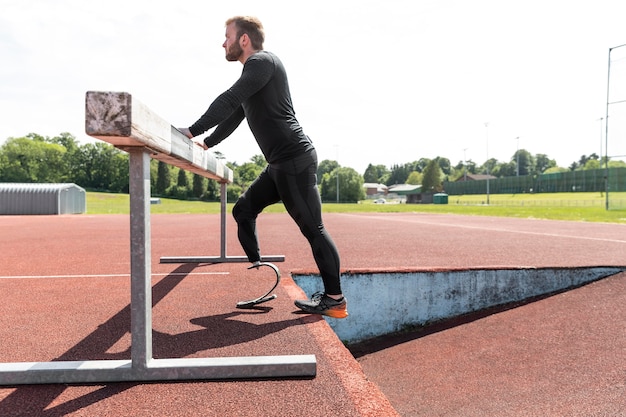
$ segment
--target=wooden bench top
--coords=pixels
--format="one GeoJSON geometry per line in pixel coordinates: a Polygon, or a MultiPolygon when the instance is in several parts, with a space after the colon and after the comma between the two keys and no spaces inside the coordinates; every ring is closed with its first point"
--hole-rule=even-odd
{"type": "Polygon", "coordinates": [[[233,179],[233,172],[212,154],[196,144],[170,124],[128,93],[124,92],[106,92],[90,91],[86,93],[85,115],[85,128],[88,135],[107,142],[120,149],[125,150],[132,147],[140,147],[148,149],[151,153],[151,157],[208,178],[227,183],[231,183],[233,179]]]}

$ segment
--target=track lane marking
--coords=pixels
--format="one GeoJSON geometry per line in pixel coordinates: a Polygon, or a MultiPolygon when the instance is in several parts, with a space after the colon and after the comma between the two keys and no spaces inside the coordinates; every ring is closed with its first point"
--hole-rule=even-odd
{"type": "Polygon", "coordinates": [[[616,243],[625,244],[626,240],[603,238],[570,235],[550,233],[526,231],[514,230],[498,228],[479,226],[452,224],[425,221],[421,221],[418,219],[408,219],[404,218],[400,219],[391,217],[359,216],[361,218],[367,218],[379,220],[382,219],[388,221],[404,222],[422,224],[427,225],[452,227],[466,229],[471,229],[489,231],[512,233],[561,238],[576,239],[596,241],[616,243]]]}
{"type": "MultiPolygon", "coordinates": [[[[52,279],[75,278],[116,278],[114,277],[130,278],[130,274],[75,274],[71,275],[30,275],[0,276],[0,279],[45,279],[47,278],[52,279]]],[[[166,276],[180,276],[203,275],[229,275],[229,272],[198,272],[194,273],[153,273],[151,277],[166,276]]]]}

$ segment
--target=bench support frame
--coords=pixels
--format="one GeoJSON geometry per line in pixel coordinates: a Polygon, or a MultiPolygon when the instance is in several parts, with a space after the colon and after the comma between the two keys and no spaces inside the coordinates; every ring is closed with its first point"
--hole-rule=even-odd
{"type": "MultiPolygon", "coordinates": [[[[0,386],[14,386],[26,384],[41,384],[62,383],[84,384],[108,382],[137,381],[204,380],[316,377],[316,359],[314,355],[300,355],[156,359],[152,358],[152,304],[151,259],[150,192],[150,158],[154,156],[154,150],[144,147],[134,146],[125,149],[130,155],[129,185],[130,189],[130,234],[131,270],[131,360],[101,360],[0,363],[0,386]]],[[[226,183],[222,182],[221,253],[219,257],[169,258],[164,262],[247,262],[246,258],[226,256],[226,183]]],[[[264,257],[264,261],[282,261],[285,257],[264,257]]]]}

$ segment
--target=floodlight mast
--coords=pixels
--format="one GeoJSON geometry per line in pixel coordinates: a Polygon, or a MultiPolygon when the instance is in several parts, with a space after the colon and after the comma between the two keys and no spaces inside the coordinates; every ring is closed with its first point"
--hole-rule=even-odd
{"type": "Polygon", "coordinates": [[[605,208],[608,212],[609,208],[609,181],[608,174],[609,176],[608,163],[608,141],[609,109],[609,105],[618,103],[619,102],[611,103],[610,100],[610,80],[611,58],[611,50],[626,46],[626,43],[615,47],[609,48],[608,59],[607,87],[606,113],[605,116],[605,208]]]}
{"type": "Polygon", "coordinates": [[[486,202],[488,206],[490,203],[490,188],[489,179],[490,175],[489,164],[489,132],[488,128],[489,126],[489,122],[485,122],[484,125],[485,125],[486,135],[486,154],[487,158],[486,165],[486,171],[487,175],[486,182],[486,202]]]}

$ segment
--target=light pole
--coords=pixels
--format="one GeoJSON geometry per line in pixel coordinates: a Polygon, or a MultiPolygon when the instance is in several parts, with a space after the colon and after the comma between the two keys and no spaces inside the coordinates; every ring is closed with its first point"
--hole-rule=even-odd
{"type": "Polygon", "coordinates": [[[626,100],[619,101],[612,103],[609,100],[610,94],[609,94],[611,58],[611,50],[626,46],[626,43],[612,48],[609,48],[608,59],[607,86],[607,100],[606,104],[605,125],[605,198],[605,209],[609,211],[609,183],[608,156],[608,127],[609,117],[608,113],[610,104],[614,104],[622,102],[626,100]]]}
{"type": "Polygon", "coordinates": [[[336,203],[339,203],[339,170],[337,167],[336,184],[336,203]]]}
{"type": "Polygon", "coordinates": [[[520,136],[516,137],[517,142],[516,161],[516,176],[519,177],[519,137],[520,136]]]}
{"type": "Polygon", "coordinates": [[[337,145],[335,145],[336,149],[337,159],[337,167],[336,186],[336,202],[339,203],[339,198],[340,194],[339,189],[339,165],[338,161],[339,153],[339,146],[337,145]]]}
{"type": "Polygon", "coordinates": [[[486,182],[486,197],[487,205],[491,204],[490,203],[489,198],[490,191],[489,186],[489,174],[490,176],[489,167],[489,139],[488,130],[489,122],[485,122],[484,124],[486,129],[486,151],[487,155],[486,168],[487,175],[486,182]]]}
{"type": "Polygon", "coordinates": [[[601,168],[602,160],[602,151],[603,147],[602,143],[603,139],[603,123],[604,117],[602,117],[597,120],[598,121],[600,122],[600,147],[599,160],[600,166],[601,168]]]}

